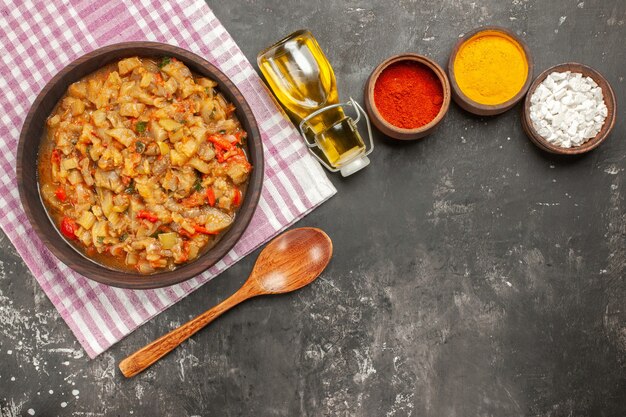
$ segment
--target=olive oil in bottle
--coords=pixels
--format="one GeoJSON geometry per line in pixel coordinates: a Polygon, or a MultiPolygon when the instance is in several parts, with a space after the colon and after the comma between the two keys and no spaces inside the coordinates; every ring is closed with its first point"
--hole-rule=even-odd
{"type": "Polygon", "coordinates": [[[366,147],[353,119],[345,115],[339,101],[337,86],[333,69],[314,37],[309,31],[301,30],[290,35],[258,54],[258,65],[273,92],[292,118],[303,126],[302,130],[308,143],[317,145],[328,163],[335,170],[340,169],[344,175],[348,175],[367,165],[369,161],[365,155],[366,147]],[[353,162],[358,162],[350,169],[342,169],[353,162]]]}

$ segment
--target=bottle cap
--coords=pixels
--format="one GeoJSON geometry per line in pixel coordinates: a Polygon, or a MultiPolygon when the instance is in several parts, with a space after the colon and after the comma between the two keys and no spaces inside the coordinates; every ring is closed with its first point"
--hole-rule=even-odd
{"type": "Polygon", "coordinates": [[[366,156],[362,156],[350,162],[341,168],[340,171],[342,176],[345,177],[349,176],[360,170],[370,164],[370,159],[366,156]]]}

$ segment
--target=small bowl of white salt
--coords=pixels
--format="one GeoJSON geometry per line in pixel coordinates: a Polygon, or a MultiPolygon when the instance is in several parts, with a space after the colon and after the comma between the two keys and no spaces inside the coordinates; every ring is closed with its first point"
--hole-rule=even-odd
{"type": "Polygon", "coordinates": [[[607,137],[615,125],[616,109],[615,95],[608,81],[597,71],[585,65],[577,63],[564,63],[550,68],[539,75],[531,85],[524,104],[522,122],[523,128],[531,140],[540,148],[551,153],[571,155],[585,153],[599,146],[607,137]]]}

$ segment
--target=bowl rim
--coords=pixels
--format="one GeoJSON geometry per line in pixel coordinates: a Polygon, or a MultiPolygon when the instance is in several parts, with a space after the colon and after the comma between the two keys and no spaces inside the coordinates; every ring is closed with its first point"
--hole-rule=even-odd
{"type": "MultiPolygon", "coordinates": [[[[240,239],[250,222],[257,207],[262,188],[264,173],[263,145],[257,121],[247,101],[239,89],[220,69],[197,54],[177,46],[157,42],[141,41],[132,41],[108,45],[91,51],[72,61],[51,78],[36,97],[28,112],[21,129],[16,158],[16,174],[21,205],[34,231],[47,248],[63,263],[84,277],[100,283],[116,287],[134,289],[151,289],[174,285],[195,277],[214,265],[226,255],[240,239]],[[173,56],[182,61],[195,72],[199,72],[217,82],[219,91],[230,101],[238,101],[236,113],[248,133],[248,155],[254,166],[247,187],[246,195],[233,223],[216,244],[191,262],[183,264],[172,271],[164,271],[146,275],[108,268],[82,254],[62,237],[56,225],[50,221],[48,211],[41,199],[38,172],[38,161],[34,163],[35,177],[28,182],[34,181],[36,189],[31,191],[24,173],[29,162],[24,161],[26,144],[36,144],[37,158],[45,127],[34,126],[33,120],[41,111],[42,102],[50,97],[55,106],[71,83],[83,78],[103,66],[130,56],[173,56]],[[43,210],[45,220],[34,214],[39,210],[43,210]],[[82,70],[97,64],[96,69],[82,70]],[[35,139],[29,139],[31,132],[35,139]]],[[[44,119],[50,114],[44,114],[44,119]]]]}
{"type": "Polygon", "coordinates": [[[418,135],[431,129],[438,125],[448,112],[451,99],[450,84],[445,71],[432,59],[420,54],[414,53],[402,53],[387,58],[376,67],[372,72],[367,83],[367,95],[371,105],[368,106],[375,119],[389,130],[405,136],[414,135],[418,135]],[[437,115],[428,123],[420,127],[412,129],[408,129],[396,126],[387,121],[380,113],[374,99],[374,88],[381,73],[391,65],[401,61],[414,61],[422,64],[428,67],[437,77],[442,85],[443,93],[443,100],[442,105],[437,115]]]}
{"type": "Polygon", "coordinates": [[[531,52],[526,42],[514,32],[507,28],[495,25],[488,25],[475,28],[462,36],[455,44],[449,57],[447,66],[448,74],[455,102],[467,111],[480,116],[488,116],[501,114],[511,108],[522,99],[527,92],[533,80],[534,62],[531,52]],[[524,52],[527,62],[528,67],[526,80],[522,87],[515,96],[505,102],[494,105],[490,105],[479,103],[465,95],[457,83],[454,71],[454,61],[463,44],[483,32],[500,32],[508,36],[517,42],[521,47],[524,52]]]}
{"type": "Polygon", "coordinates": [[[566,62],[549,67],[537,76],[531,85],[525,99],[522,111],[522,126],[525,132],[531,141],[541,149],[551,153],[565,155],[579,155],[590,151],[596,148],[608,137],[612,130],[616,121],[617,107],[614,91],[607,79],[599,72],[593,68],[587,65],[575,62],[566,62]],[[600,131],[595,137],[588,140],[580,146],[569,148],[565,148],[554,145],[549,142],[538,133],[530,119],[530,110],[532,95],[540,83],[550,74],[557,71],[561,72],[566,71],[578,72],[590,77],[599,85],[603,92],[603,98],[608,110],[608,114],[600,131]]]}

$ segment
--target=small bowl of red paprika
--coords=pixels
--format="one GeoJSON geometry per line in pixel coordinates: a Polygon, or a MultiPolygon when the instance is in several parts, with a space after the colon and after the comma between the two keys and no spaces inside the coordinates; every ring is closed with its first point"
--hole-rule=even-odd
{"type": "Polygon", "coordinates": [[[407,53],[390,57],[374,69],[365,86],[365,103],[367,112],[373,123],[381,132],[390,137],[401,140],[414,140],[431,134],[447,113],[451,101],[450,83],[444,70],[434,61],[421,55],[411,53],[407,53]]]}

